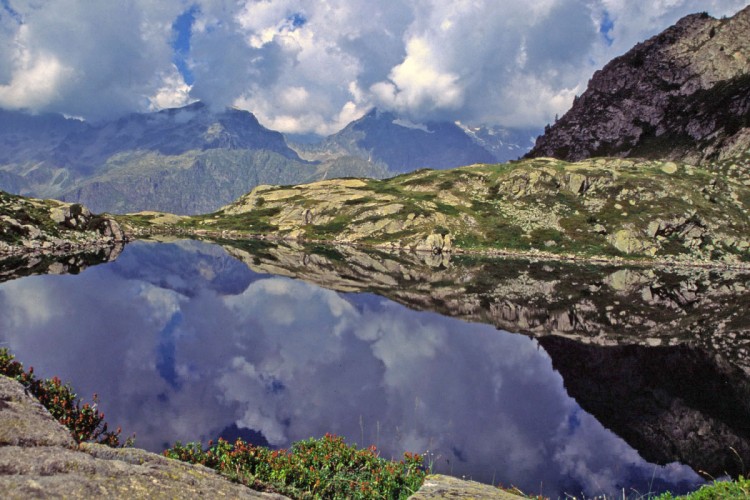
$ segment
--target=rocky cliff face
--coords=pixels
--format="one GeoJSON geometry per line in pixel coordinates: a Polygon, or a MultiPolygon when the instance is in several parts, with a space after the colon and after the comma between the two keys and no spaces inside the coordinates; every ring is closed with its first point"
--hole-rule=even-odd
{"type": "Polygon", "coordinates": [[[573,161],[596,156],[622,156],[672,159],[695,163],[719,160],[744,154],[750,147],[750,7],[746,7],[732,18],[717,20],[705,14],[690,15],[658,35],[638,45],[594,74],[585,92],[576,99],[571,109],[539,138],[528,157],[550,156],[573,161]]]}

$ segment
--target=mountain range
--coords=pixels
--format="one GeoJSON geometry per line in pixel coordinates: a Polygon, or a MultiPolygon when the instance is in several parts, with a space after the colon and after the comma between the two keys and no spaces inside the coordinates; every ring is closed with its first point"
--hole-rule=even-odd
{"type": "Polygon", "coordinates": [[[530,147],[533,132],[519,131],[520,142],[510,131],[462,128],[452,123],[402,124],[395,115],[374,110],[316,146],[288,144],[283,134],[264,128],[251,112],[229,109],[217,112],[198,102],[185,107],[130,115],[108,122],[93,124],[56,114],[32,115],[23,112],[0,110],[0,189],[13,193],[85,204],[93,210],[120,213],[149,210],[186,214],[211,212],[262,184],[297,184],[334,177],[360,177],[381,178],[426,167],[450,168],[473,163],[498,161],[498,154],[512,152],[517,157],[530,147]]]}
{"type": "Polygon", "coordinates": [[[299,145],[294,148],[305,158],[320,160],[335,156],[351,156],[386,165],[391,173],[407,173],[421,168],[446,169],[477,163],[494,163],[517,159],[532,146],[532,139],[540,132],[534,129],[522,129],[512,130],[495,127],[469,127],[449,122],[429,122],[422,124],[415,124],[398,117],[393,113],[373,109],[363,117],[351,123],[339,132],[330,136],[319,144],[309,145],[299,145]]]}
{"type": "MultiPolygon", "coordinates": [[[[0,115],[0,144],[3,152],[0,158],[0,188],[17,193],[83,203],[97,211],[123,212],[150,209],[165,210],[177,213],[192,213],[210,211],[225,200],[231,200],[261,183],[299,183],[322,177],[332,165],[311,163],[303,160],[287,146],[283,135],[263,127],[251,113],[230,108],[217,113],[199,102],[185,107],[142,114],[133,114],[116,120],[95,125],[57,115],[31,116],[21,112],[2,111],[0,115]]],[[[377,169],[363,169],[373,176],[384,175],[377,169]]],[[[364,163],[353,160],[355,167],[364,163]]]]}

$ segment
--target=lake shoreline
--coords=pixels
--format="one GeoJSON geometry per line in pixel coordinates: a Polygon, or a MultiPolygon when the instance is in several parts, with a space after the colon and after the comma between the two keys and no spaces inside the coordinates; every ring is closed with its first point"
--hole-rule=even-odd
{"type": "Polygon", "coordinates": [[[556,261],[607,266],[655,268],[674,268],[730,270],[750,270],[750,263],[732,263],[713,261],[700,261],[693,259],[648,259],[636,258],[630,259],[614,257],[567,254],[563,255],[536,249],[526,250],[502,249],[470,249],[455,247],[448,251],[435,252],[414,247],[403,247],[390,244],[371,244],[359,242],[344,242],[340,241],[282,237],[264,234],[241,233],[234,231],[188,230],[171,228],[166,230],[138,231],[125,231],[129,241],[146,240],[156,236],[185,237],[189,239],[226,240],[232,241],[255,240],[305,245],[319,245],[346,247],[391,252],[403,252],[421,255],[437,255],[441,254],[455,256],[462,255],[492,258],[527,259],[537,261],[556,261]]]}

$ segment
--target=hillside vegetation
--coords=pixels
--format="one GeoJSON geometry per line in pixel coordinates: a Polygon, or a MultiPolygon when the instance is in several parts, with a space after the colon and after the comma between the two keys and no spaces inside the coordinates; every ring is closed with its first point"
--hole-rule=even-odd
{"type": "Polygon", "coordinates": [[[215,213],[192,217],[175,218],[153,213],[134,214],[121,219],[133,233],[172,231],[219,234],[232,237],[256,235],[278,238],[360,244],[397,249],[422,250],[437,253],[459,250],[545,253],[551,256],[617,258],[738,264],[750,262],[750,225],[747,218],[750,208],[750,184],[743,174],[747,165],[722,166],[730,175],[675,162],[598,159],[572,163],[546,158],[492,165],[475,165],[447,171],[424,170],[386,180],[340,179],[295,186],[261,186],[215,213]]]}

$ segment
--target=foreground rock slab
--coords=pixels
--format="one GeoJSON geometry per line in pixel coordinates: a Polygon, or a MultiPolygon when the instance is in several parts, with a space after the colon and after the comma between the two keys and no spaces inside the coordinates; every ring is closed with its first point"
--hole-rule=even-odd
{"type": "Polygon", "coordinates": [[[463,480],[449,476],[437,475],[429,475],[426,479],[424,484],[420,490],[409,498],[413,500],[442,499],[473,499],[478,500],[487,499],[510,500],[518,500],[524,498],[489,485],[476,482],[463,480]]]}
{"type": "Polygon", "coordinates": [[[53,419],[40,403],[26,393],[20,384],[6,377],[0,376],[0,491],[5,499],[25,498],[192,498],[199,497],[222,498],[279,499],[287,498],[280,495],[258,492],[228,481],[210,469],[173,460],[138,449],[116,449],[94,444],[76,445],[65,428],[53,419]]]}

